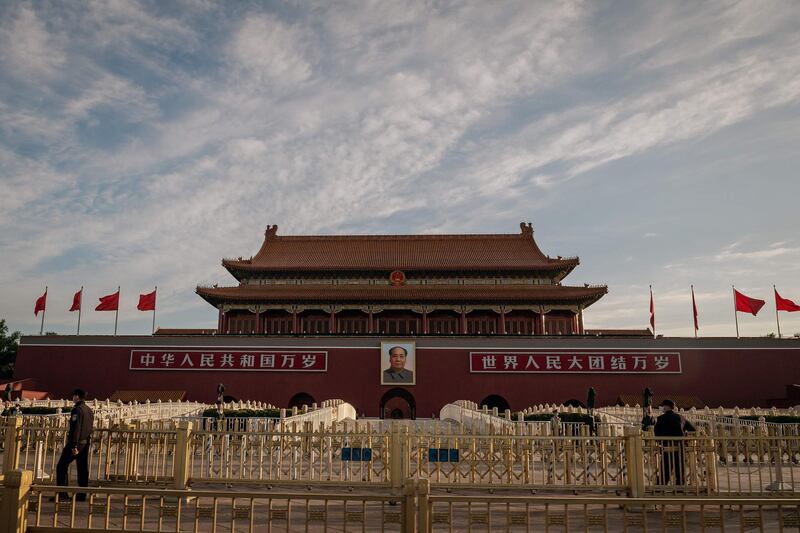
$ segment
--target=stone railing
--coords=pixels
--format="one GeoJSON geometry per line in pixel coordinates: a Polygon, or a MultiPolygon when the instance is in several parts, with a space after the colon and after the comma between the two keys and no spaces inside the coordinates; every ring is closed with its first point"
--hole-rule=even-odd
{"type": "Polygon", "coordinates": [[[347,420],[355,420],[357,415],[355,407],[345,401],[338,399],[324,400],[321,405],[313,404],[310,408],[304,405],[302,409],[295,408],[291,411],[281,410],[281,419],[288,424],[296,424],[299,426],[303,424],[309,423],[315,428],[322,426],[328,428],[337,423],[347,420]]]}
{"type": "Polygon", "coordinates": [[[506,418],[501,417],[496,407],[490,410],[485,406],[479,407],[477,403],[466,400],[459,400],[455,402],[447,404],[440,410],[439,418],[444,421],[451,420],[458,423],[467,428],[480,433],[496,433],[513,431],[515,424],[511,419],[511,414],[508,410],[504,413],[506,418]]]}
{"type": "MultiPolygon", "coordinates": [[[[187,402],[175,401],[163,402],[159,400],[153,402],[147,401],[143,403],[134,402],[124,403],[120,401],[114,402],[110,400],[99,400],[95,399],[85,402],[94,412],[95,419],[111,422],[165,420],[177,417],[188,416],[201,413],[209,405],[197,402],[187,402]]],[[[75,404],[70,400],[23,400],[17,403],[21,407],[43,407],[60,409],[65,408],[70,408],[75,404]]]]}

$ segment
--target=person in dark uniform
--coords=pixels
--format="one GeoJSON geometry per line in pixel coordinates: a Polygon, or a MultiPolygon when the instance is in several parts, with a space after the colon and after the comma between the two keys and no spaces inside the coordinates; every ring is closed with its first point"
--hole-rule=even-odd
{"type": "Polygon", "coordinates": [[[389,358],[390,368],[383,370],[383,379],[382,383],[386,384],[397,383],[403,383],[412,384],[414,381],[413,371],[406,369],[405,366],[408,352],[403,346],[395,346],[389,349],[389,358]]]}
{"type": "MultiPolygon", "coordinates": [[[[90,442],[93,426],[93,412],[85,403],[86,392],[81,389],[74,389],[73,394],[73,400],[75,404],[70,414],[69,430],[66,443],[56,468],[57,486],[68,486],[69,466],[72,461],[76,461],[78,486],[88,487],[89,473],[88,461],[90,442]]],[[[75,495],[77,501],[85,501],[86,493],[79,493],[75,495]]],[[[69,496],[65,493],[59,493],[58,500],[69,500],[69,496]]]]}
{"type": "MultiPolygon", "coordinates": [[[[670,478],[670,470],[674,471],[675,485],[683,485],[684,459],[684,444],[682,440],[676,439],[666,439],[661,442],[662,450],[661,454],[662,462],[659,474],[659,484],[667,485],[670,478]]],[[[674,411],[675,405],[671,399],[666,399],[659,405],[663,412],[657,419],[654,428],[655,437],[684,437],[688,431],[696,431],[689,421],[674,411]]]]}

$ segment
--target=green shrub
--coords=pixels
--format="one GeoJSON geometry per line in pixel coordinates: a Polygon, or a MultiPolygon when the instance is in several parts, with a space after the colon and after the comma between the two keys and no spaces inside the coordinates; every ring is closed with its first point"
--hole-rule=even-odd
{"type": "MultiPolygon", "coordinates": [[[[564,423],[576,423],[591,424],[591,416],[587,414],[577,413],[559,413],[559,419],[564,423]]],[[[524,421],[550,421],[554,418],[552,413],[536,413],[534,414],[528,414],[524,416],[524,421]]]]}
{"type": "MultiPolygon", "coordinates": [[[[61,413],[69,413],[72,409],[69,407],[58,408],[54,407],[46,407],[40,406],[38,407],[20,407],[19,410],[20,414],[25,415],[49,415],[61,413]]],[[[4,409],[3,413],[7,412],[4,409]]]]}

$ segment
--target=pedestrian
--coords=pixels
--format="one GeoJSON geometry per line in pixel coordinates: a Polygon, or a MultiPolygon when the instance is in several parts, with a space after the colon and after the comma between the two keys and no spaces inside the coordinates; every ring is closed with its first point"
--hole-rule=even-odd
{"type": "Polygon", "coordinates": [[[655,437],[668,437],[660,441],[661,447],[661,468],[659,474],[659,485],[668,485],[670,478],[670,472],[674,473],[675,485],[684,485],[684,443],[682,438],[690,431],[696,431],[693,425],[681,415],[674,411],[675,403],[669,399],[665,399],[659,406],[663,413],[657,418],[654,429],[655,437]]]}
{"type": "MultiPolygon", "coordinates": [[[[75,404],[71,411],[67,439],[56,468],[57,486],[69,486],[69,466],[72,461],[76,461],[78,486],[87,487],[89,479],[89,471],[88,462],[90,443],[93,426],[93,411],[85,404],[86,392],[81,389],[75,389],[72,394],[72,398],[75,404]]],[[[51,498],[55,500],[68,501],[69,497],[67,493],[59,493],[57,498],[51,498]]],[[[86,493],[76,493],[76,501],[86,501],[86,493]]]]}
{"type": "Polygon", "coordinates": [[[226,428],[225,422],[224,403],[221,401],[217,401],[216,406],[215,421],[216,431],[224,431],[226,428]]]}

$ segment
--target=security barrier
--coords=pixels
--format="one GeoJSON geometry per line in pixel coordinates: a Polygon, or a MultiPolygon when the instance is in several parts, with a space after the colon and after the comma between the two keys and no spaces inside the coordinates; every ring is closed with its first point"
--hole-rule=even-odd
{"type": "Polygon", "coordinates": [[[6,471],[0,509],[0,532],[69,531],[219,531],[240,532],[265,531],[379,531],[421,533],[464,531],[484,532],[543,531],[673,531],[690,532],[712,530],[756,531],[760,532],[794,530],[800,527],[800,501],[796,498],[728,498],[664,497],[630,498],[587,496],[580,497],[517,495],[460,495],[432,493],[428,480],[405,480],[403,493],[287,492],[197,490],[157,490],[138,487],[112,488],[98,487],[86,488],[33,485],[31,471],[6,471]],[[60,492],[63,499],[53,501],[60,492]]]}
{"type": "MultiPolygon", "coordinates": [[[[541,435],[520,425],[516,434],[484,435],[447,424],[437,426],[394,424],[383,426],[347,422],[331,426],[289,423],[285,420],[261,424],[256,431],[251,426],[237,424],[237,432],[225,426],[216,431],[213,424],[197,429],[187,420],[172,424],[156,421],[96,428],[89,458],[90,480],[94,485],[148,485],[183,489],[197,483],[281,485],[327,485],[400,488],[405,478],[428,480],[434,487],[451,488],[527,489],[540,491],[626,493],[631,496],[660,495],[692,496],[753,495],[776,496],[794,494],[800,487],[800,437],[792,435],[779,436],[748,433],[736,436],[712,437],[699,433],[688,437],[658,438],[637,428],[627,427],[622,435],[592,435],[585,429],[577,435],[541,435]]],[[[3,426],[3,468],[32,470],[36,483],[52,482],[66,436],[66,429],[45,419],[36,421],[11,418],[3,426]]]]}

